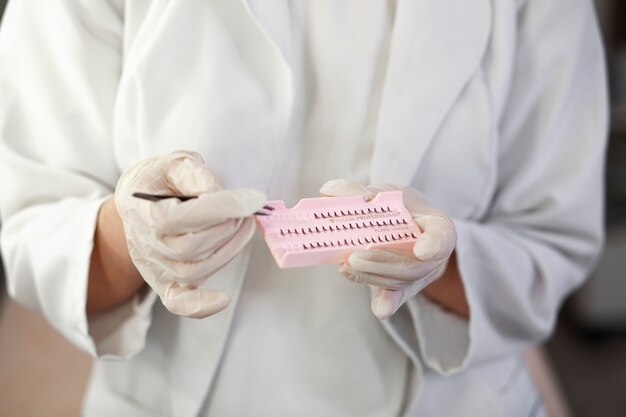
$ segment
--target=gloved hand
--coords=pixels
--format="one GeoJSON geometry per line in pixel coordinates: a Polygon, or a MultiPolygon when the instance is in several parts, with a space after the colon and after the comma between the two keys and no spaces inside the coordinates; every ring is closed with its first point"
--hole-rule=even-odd
{"type": "Polygon", "coordinates": [[[188,317],[201,318],[217,313],[229,304],[230,298],[222,292],[198,287],[211,275],[231,260],[251,238],[255,228],[252,214],[264,205],[266,198],[262,192],[249,189],[224,189],[221,179],[204,162],[198,153],[178,151],[166,156],[143,160],[123,173],[116,187],[115,202],[124,226],[130,257],[144,279],[160,297],[162,302],[170,312],[188,317]],[[200,197],[183,202],[177,199],[167,199],[156,202],[147,201],[133,197],[132,193],[137,191],[156,194],[175,194],[196,195],[200,197]]]}
{"type": "Polygon", "coordinates": [[[353,281],[370,285],[372,289],[372,298],[371,307],[374,314],[381,320],[386,319],[397,311],[399,307],[443,274],[456,243],[456,231],[453,223],[444,213],[430,206],[424,195],[409,187],[400,187],[389,184],[372,185],[365,187],[353,181],[339,179],[325,183],[320,190],[321,194],[332,197],[355,195],[363,195],[367,202],[372,199],[381,191],[399,190],[403,191],[403,202],[422,232],[411,251],[391,249],[358,250],[351,254],[347,261],[340,265],[339,270],[344,276],[353,281]]]}

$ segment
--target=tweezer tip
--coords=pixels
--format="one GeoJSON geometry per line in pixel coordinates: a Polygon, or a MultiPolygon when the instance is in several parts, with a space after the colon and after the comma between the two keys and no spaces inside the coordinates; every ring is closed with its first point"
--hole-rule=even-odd
{"type": "MultiPolygon", "coordinates": [[[[269,213],[258,211],[259,212],[255,212],[254,215],[267,216],[275,214],[273,213],[269,213]]],[[[264,204],[263,209],[267,210],[272,211],[276,208],[274,207],[266,205],[265,206],[264,204]]]]}

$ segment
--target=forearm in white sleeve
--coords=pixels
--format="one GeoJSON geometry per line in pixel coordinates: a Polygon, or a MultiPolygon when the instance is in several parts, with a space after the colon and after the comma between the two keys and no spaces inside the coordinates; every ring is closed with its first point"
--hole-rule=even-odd
{"type": "Polygon", "coordinates": [[[122,66],[123,1],[113,0],[93,2],[17,0],[8,3],[0,32],[0,211],[2,217],[1,246],[5,264],[9,294],[20,302],[43,313],[53,326],[79,347],[93,355],[130,356],[142,348],[149,324],[153,293],[142,293],[122,306],[93,318],[86,317],[86,305],[89,267],[98,211],[103,201],[112,194],[119,175],[113,156],[112,130],[114,102],[122,66]]]}
{"type": "Polygon", "coordinates": [[[585,280],[594,264],[603,244],[603,172],[607,127],[607,94],[605,68],[600,38],[591,1],[585,0],[561,0],[555,1],[527,0],[518,11],[517,49],[510,95],[499,126],[497,187],[487,217],[479,220],[454,219],[458,235],[456,258],[470,310],[469,322],[459,318],[428,299],[419,295],[408,303],[422,357],[428,366],[443,374],[458,372],[470,365],[518,352],[546,338],[552,331],[560,305],[565,297],[585,280]]]}

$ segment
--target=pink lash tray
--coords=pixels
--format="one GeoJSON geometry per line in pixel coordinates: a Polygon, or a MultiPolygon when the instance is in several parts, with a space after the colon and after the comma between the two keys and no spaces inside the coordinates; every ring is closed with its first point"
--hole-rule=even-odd
{"type": "Polygon", "coordinates": [[[286,208],[284,202],[280,200],[269,201],[265,204],[274,208],[271,215],[255,216],[256,222],[263,235],[268,246],[279,267],[284,268],[299,267],[330,263],[337,263],[348,258],[353,251],[376,248],[391,248],[411,250],[420,234],[420,230],[403,204],[401,191],[380,192],[372,201],[365,202],[362,196],[306,198],[301,200],[294,208],[286,208]]]}

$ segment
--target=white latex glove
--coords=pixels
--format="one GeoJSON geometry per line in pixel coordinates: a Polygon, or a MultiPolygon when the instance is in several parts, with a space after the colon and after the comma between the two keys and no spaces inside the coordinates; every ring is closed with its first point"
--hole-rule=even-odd
{"type": "Polygon", "coordinates": [[[262,192],[249,189],[224,189],[221,179],[204,162],[198,153],[178,151],[164,157],[146,159],[125,171],[118,182],[115,194],[115,202],[123,223],[129,251],[132,260],[144,279],[160,297],[162,302],[170,312],[188,317],[201,318],[217,313],[230,303],[230,298],[222,292],[199,287],[206,279],[232,259],[252,237],[255,228],[252,214],[264,205],[266,198],[262,192]],[[167,199],[156,202],[147,201],[131,196],[136,191],[157,194],[173,194],[196,195],[200,197],[183,202],[177,199],[167,199]]]}
{"type": "Polygon", "coordinates": [[[456,231],[453,223],[444,213],[430,206],[424,195],[409,187],[401,187],[389,184],[363,186],[353,181],[339,179],[325,183],[319,191],[323,195],[336,197],[340,196],[363,195],[368,202],[381,191],[399,190],[403,191],[403,202],[422,232],[411,251],[392,249],[359,250],[351,254],[347,261],[340,265],[339,270],[344,276],[353,281],[370,285],[372,292],[371,310],[381,320],[386,319],[397,311],[399,307],[443,274],[456,243],[456,231]]]}

